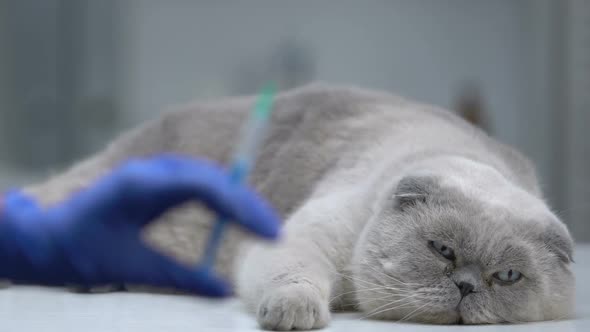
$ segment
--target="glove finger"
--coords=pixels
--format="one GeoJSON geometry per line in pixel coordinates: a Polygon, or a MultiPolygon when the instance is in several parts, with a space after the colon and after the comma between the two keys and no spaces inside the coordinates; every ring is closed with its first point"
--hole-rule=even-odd
{"type": "Polygon", "coordinates": [[[131,271],[129,275],[122,276],[123,281],[129,283],[134,283],[166,288],[172,288],[183,291],[188,293],[211,297],[225,297],[231,295],[231,288],[226,282],[219,278],[210,270],[201,267],[195,268],[191,268],[178,263],[167,257],[146,247],[141,256],[136,258],[142,261],[142,266],[131,271]]]}
{"type": "Polygon", "coordinates": [[[170,155],[165,155],[137,163],[122,173],[125,180],[119,181],[120,185],[126,187],[118,190],[125,195],[123,201],[119,200],[119,205],[127,209],[132,209],[145,213],[141,221],[146,222],[153,220],[167,210],[178,205],[192,200],[201,202],[214,211],[224,217],[263,237],[274,238],[278,236],[280,222],[277,215],[266,201],[246,186],[231,182],[226,172],[220,167],[206,161],[170,155]]]}
{"type": "Polygon", "coordinates": [[[260,196],[246,185],[232,182],[227,173],[218,166],[206,161],[170,156],[166,156],[160,161],[168,166],[174,165],[176,173],[183,183],[189,184],[192,191],[189,195],[193,195],[192,199],[198,199],[208,207],[227,219],[261,236],[269,238],[277,238],[280,227],[280,218],[270,205],[260,196]]]}
{"type": "Polygon", "coordinates": [[[176,288],[189,293],[203,296],[216,297],[227,297],[232,295],[232,290],[228,283],[217,276],[210,269],[202,268],[188,269],[180,267],[172,272],[172,278],[176,288]]]}
{"type": "Polygon", "coordinates": [[[229,215],[229,219],[243,227],[263,237],[273,239],[278,237],[280,231],[281,219],[271,206],[261,197],[255,192],[245,187],[238,187],[232,192],[233,198],[228,203],[229,215]]]}
{"type": "Polygon", "coordinates": [[[34,198],[26,194],[20,190],[10,190],[0,197],[0,208],[3,208],[7,210],[14,210],[20,212],[26,211],[28,213],[35,212],[39,212],[40,210],[38,203],[36,202],[34,198]]]}

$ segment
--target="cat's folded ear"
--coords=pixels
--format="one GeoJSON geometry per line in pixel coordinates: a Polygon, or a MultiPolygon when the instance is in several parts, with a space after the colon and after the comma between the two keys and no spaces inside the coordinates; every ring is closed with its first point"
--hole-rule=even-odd
{"type": "Polygon", "coordinates": [[[561,261],[565,263],[573,262],[573,250],[574,244],[571,236],[565,225],[557,222],[550,222],[545,228],[541,236],[541,240],[547,249],[555,255],[561,261]]]}
{"type": "Polygon", "coordinates": [[[394,195],[395,201],[395,206],[398,210],[403,211],[414,207],[420,204],[427,204],[432,196],[439,188],[438,180],[434,177],[430,176],[406,176],[399,181],[394,195]]]}

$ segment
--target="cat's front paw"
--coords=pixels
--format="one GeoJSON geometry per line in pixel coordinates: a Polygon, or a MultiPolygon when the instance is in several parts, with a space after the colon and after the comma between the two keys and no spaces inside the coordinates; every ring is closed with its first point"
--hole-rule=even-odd
{"type": "Polygon", "coordinates": [[[260,303],[257,310],[257,318],[258,322],[263,329],[282,331],[295,330],[306,330],[323,328],[330,322],[330,314],[328,301],[322,298],[317,290],[312,286],[308,284],[290,284],[274,289],[268,291],[260,303]]]}

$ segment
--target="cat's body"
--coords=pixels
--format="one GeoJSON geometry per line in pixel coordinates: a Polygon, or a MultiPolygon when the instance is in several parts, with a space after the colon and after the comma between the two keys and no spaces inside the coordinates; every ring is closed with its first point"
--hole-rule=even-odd
{"type": "MultiPolygon", "coordinates": [[[[252,183],[286,218],[284,240],[279,245],[252,244],[237,230],[228,232],[217,266],[220,271],[236,280],[238,291],[263,327],[275,329],[302,329],[325,326],[329,320],[329,309],[359,308],[374,317],[440,323],[485,323],[557,319],[571,315],[574,285],[569,266],[571,255],[571,239],[564,225],[552,214],[543,201],[533,169],[527,159],[446,111],[408,101],[386,94],[351,88],[313,85],[281,94],[277,98],[271,127],[252,177],[252,183]],[[441,247],[454,249],[452,259],[441,254],[441,247]],[[497,276],[515,278],[517,271],[523,275],[517,280],[500,281],[497,276]]],[[[117,140],[101,153],[30,191],[46,203],[58,201],[127,158],[165,152],[177,152],[227,162],[231,156],[237,135],[254,102],[254,98],[236,98],[213,103],[195,104],[151,122],[117,140]]],[[[210,219],[187,206],[166,216],[148,234],[149,240],[181,259],[195,261],[208,234],[210,219]]]]}

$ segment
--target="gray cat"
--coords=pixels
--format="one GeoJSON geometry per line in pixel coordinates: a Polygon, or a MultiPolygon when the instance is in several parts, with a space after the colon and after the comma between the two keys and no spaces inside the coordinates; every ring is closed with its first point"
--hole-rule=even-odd
{"type": "MultiPolygon", "coordinates": [[[[383,93],[344,87],[313,85],[280,94],[277,98],[269,135],[253,173],[252,183],[286,218],[282,242],[275,245],[252,241],[238,230],[228,231],[217,265],[218,270],[235,281],[238,293],[263,328],[279,330],[322,328],[330,322],[330,310],[360,309],[363,317],[444,324],[461,323],[471,324],[551,320],[571,317],[573,312],[574,278],[570,268],[572,257],[572,240],[566,228],[544,203],[532,164],[518,152],[496,141],[449,112],[383,93]]],[[[47,204],[59,201],[127,158],[154,154],[165,151],[208,157],[225,163],[230,158],[239,129],[253,106],[254,97],[246,97],[185,106],[122,136],[102,152],[43,184],[29,188],[30,192],[47,204]]],[[[146,234],[146,239],[181,260],[194,263],[199,256],[210,227],[210,216],[191,203],[167,214],[146,234]]]]}

